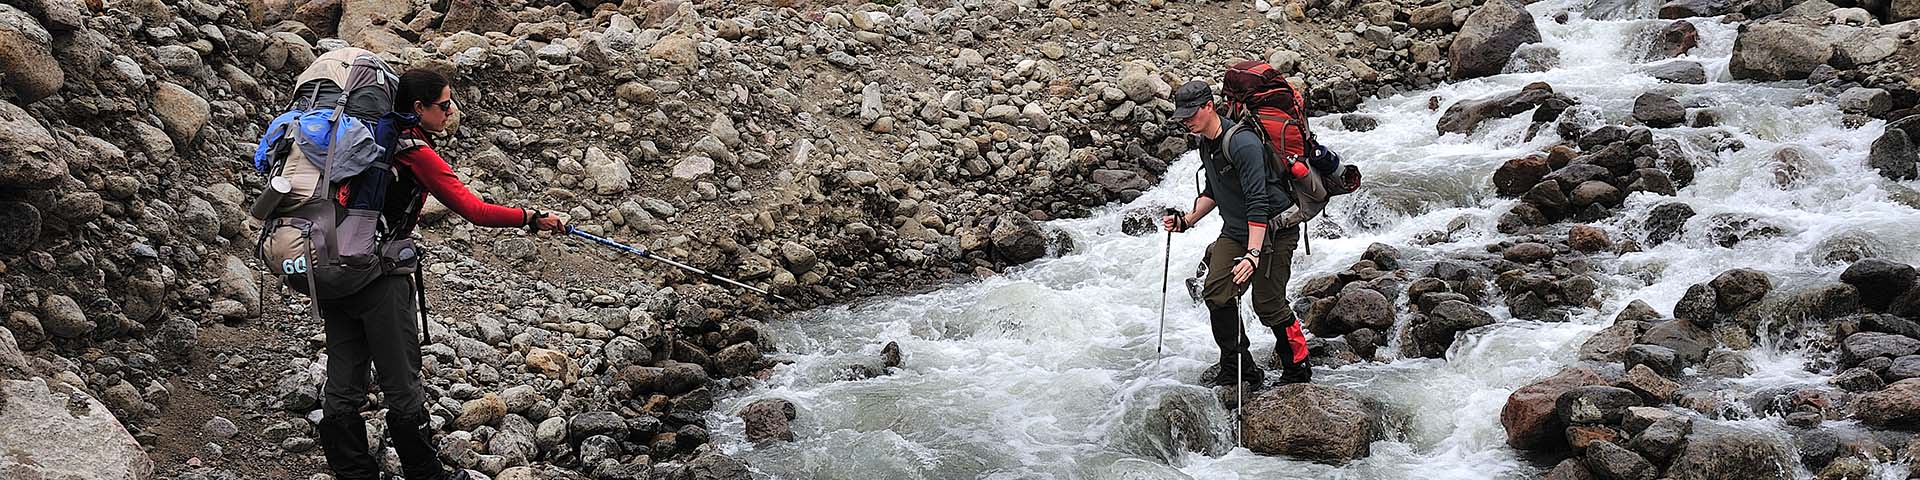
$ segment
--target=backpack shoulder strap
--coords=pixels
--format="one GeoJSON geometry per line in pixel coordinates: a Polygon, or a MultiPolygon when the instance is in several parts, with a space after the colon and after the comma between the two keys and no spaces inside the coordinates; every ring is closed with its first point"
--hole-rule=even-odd
{"type": "Polygon", "coordinates": [[[394,152],[396,154],[417,148],[427,147],[431,144],[422,139],[417,138],[410,135],[402,135],[398,140],[395,147],[394,152]]]}

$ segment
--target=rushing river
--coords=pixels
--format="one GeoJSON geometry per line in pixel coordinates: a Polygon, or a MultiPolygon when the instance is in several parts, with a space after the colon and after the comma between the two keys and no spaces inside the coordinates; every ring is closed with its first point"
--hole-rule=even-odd
{"type": "MultiPolygon", "coordinates": [[[[722,401],[713,418],[719,443],[766,477],[792,479],[1179,479],[1283,478],[1422,479],[1539,478],[1547,467],[1506,446],[1498,415],[1510,392],[1576,361],[1578,346],[1635,298],[1668,313],[1687,288],[1732,267],[1767,271],[1783,289],[1836,277],[1845,264],[1822,260],[1831,245],[1850,244],[1898,262],[1920,262],[1920,212],[1894,201],[1893,187],[1865,165],[1869,144],[1882,132],[1884,121],[1848,129],[1831,100],[1807,102],[1804,83],[1757,84],[1726,81],[1736,25],[1696,18],[1700,45],[1679,59],[1703,63],[1712,81],[1704,85],[1669,85],[1637,73],[1631,46],[1661,21],[1583,19],[1578,1],[1553,0],[1530,5],[1547,46],[1559,49],[1561,67],[1545,72],[1505,74],[1369,101],[1360,110],[1380,120],[1376,131],[1343,132],[1332,117],[1315,122],[1322,140],[1367,171],[1370,184],[1365,194],[1341,199],[1323,221],[1338,222],[1343,238],[1313,240],[1313,254],[1296,256],[1294,281],[1343,270],[1374,242],[1397,246],[1410,258],[1476,251],[1505,237],[1495,231],[1496,219],[1514,203],[1493,196],[1488,175],[1505,160],[1543,150],[1559,140],[1549,130],[1527,142],[1528,116],[1489,121],[1472,136],[1436,136],[1429,96],[1448,102],[1507,92],[1539,80],[1602,110],[1610,123],[1625,123],[1638,94],[1658,90],[1690,104],[1715,105],[1725,128],[1747,148],[1722,154],[1701,148],[1698,179],[1674,198],[1638,193],[1600,227],[1630,238],[1653,205],[1682,201],[1698,212],[1684,237],[1641,252],[1597,262],[1604,306],[1559,324],[1512,320],[1503,306],[1488,307],[1500,323],[1464,334],[1444,360],[1404,359],[1317,370],[1315,382],[1350,388],[1381,400],[1396,417],[1390,438],[1374,443],[1371,457],[1338,467],[1255,454],[1230,443],[1229,414],[1196,379],[1217,357],[1203,308],[1188,300],[1181,281],[1219,230],[1217,217],[1172,240],[1173,283],[1169,284],[1164,355],[1155,353],[1164,233],[1132,238],[1119,232],[1120,215],[1130,207],[1191,206],[1197,160],[1190,154],[1172,166],[1165,182],[1129,204],[1109,206],[1087,218],[1052,222],[1071,233],[1080,248],[1070,255],[1038,261],[1000,276],[915,295],[809,312],[775,322],[766,330],[787,360],[764,385],[722,401]],[[795,442],[748,444],[733,410],[771,396],[796,404],[795,442]],[[1722,248],[1706,237],[1700,223],[1721,212],[1750,215],[1784,227],[1783,235],[1722,248]],[[1213,431],[1212,456],[1189,452],[1170,434],[1157,409],[1183,402],[1197,406],[1213,431]],[[1785,145],[1801,145],[1819,156],[1809,177],[1784,189],[1775,184],[1773,152],[1785,145]],[[889,340],[905,350],[904,367],[890,376],[843,382],[845,366],[872,363],[889,340]],[[1416,239],[1455,228],[1446,241],[1429,244],[1416,239]],[[1570,22],[1558,25],[1550,17],[1571,9],[1570,22]]],[[[1804,352],[1768,344],[1745,353],[1758,371],[1733,383],[1743,389],[1822,382],[1831,372],[1807,372],[1804,352]]],[[[1254,351],[1262,360],[1271,356],[1272,336],[1254,324],[1254,351]]],[[[1681,127],[1656,130],[1656,138],[1688,139],[1703,130],[1681,127]]],[[[1777,430],[1778,416],[1739,422],[1777,430]]],[[[1905,465],[1882,469],[1889,478],[1905,478],[1905,465]]]]}

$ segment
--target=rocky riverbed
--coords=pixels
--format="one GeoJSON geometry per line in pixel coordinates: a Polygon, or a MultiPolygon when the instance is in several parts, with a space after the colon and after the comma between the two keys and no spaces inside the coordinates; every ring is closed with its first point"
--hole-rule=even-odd
{"type": "MultiPolygon", "coordinates": [[[[1073,458],[1079,476],[1179,468],[1194,476],[1296,469],[1294,457],[1397,479],[1415,471],[1579,478],[1714,478],[1736,452],[1791,475],[1904,469],[1914,400],[1899,278],[1911,283],[1914,156],[1915,9],[1906,2],[1369,2],[966,1],[855,5],[817,2],[7,0],[0,3],[0,266],[0,416],[10,424],[0,442],[28,456],[0,459],[0,472],[91,478],[306,478],[324,470],[313,435],[323,342],[301,299],[258,277],[242,208],[262,181],[242,159],[314,55],[347,44],[376,50],[395,64],[449,73],[465,114],[440,146],[472,189],[492,201],[564,211],[584,227],[798,299],[775,305],[569,240],[473,227],[435,206],[427,211],[434,321],[425,364],[442,459],[493,478],[737,478],[752,472],[785,476],[1051,474],[1038,458],[1073,458]],[[1330,387],[1275,389],[1250,400],[1246,449],[1230,440],[1217,396],[1151,380],[1197,377],[1195,361],[1140,362],[1148,309],[1068,298],[1089,270],[1140,281],[1159,244],[1118,233],[1119,208],[1184,205],[1192,167],[1175,168],[1188,142],[1165,120],[1171,86],[1243,58],[1267,59],[1312,88],[1318,130],[1372,176],[1372,187],[1311,229],[1319,255],[1305,258],[1292,288],[1330,387]],[[1058,424],[1007,442],[1000,422],[957,440],[920,438],[937,427],[845,404],[895,388],[989,399],[927,410],[1014,422],[1053,408],[1012,398],[1077,391],[1124,407],[1066,425],[1116,432],[1096,459],[1058,424]],[[1453,381],[1490,400],[1460,405],[1463,439],[1447,435],[1428,400],[1406,391],[1453,381]],[[1110,349],[1058,348],[1078,333],[1041,329],[1033,311],[1111,323],[1110,349]],[[979,383],[950,350],[1007,354],[1011,384],[979,383]],[[1027,355],[1128,380],[1054,383],[1027,355]],[[992,330],[1076,357],[963,343],[992,330]],[[971,458],[916,470],[893,462],[929,448],[971,458]],[[1825,202],[1881,217],[1805,226],[1825,202]],[[793,467],[850,440],[871,448],[842,462],[793,467]],[[977,453],[984,439],[1041,452],[1030,460],[977,453]],[[947,320],[934,327],[874,320],[873,311],[947,320]],[[1487,360],[1514,366],[1470,382],[1459,369],[1487,360]],[[1484,350],[1536,344],[1547,350],[1491,359],[1484,350]],[[1781,248],[1806,250],[1762,263],[1737,260],[1781,248]],[[924,309],[958,301],[976,305],[931,317],[924,309]],[[1521,450],[1558,462],[1525,468],[1521,450]],[[1504,429],[1504,445],[1473,441],[1504,429]],[[849,399],[796,395],[819,388],[849,399]],[[855,323],[821,331],[821,318],[855,323]],[[1338,415],[1298,416],[1301,405],[1338,415]]],[[[1173,332],[1174,352],[1211,348],[1173,332]]]]}
{"type": "MultiPolygon", "coordinates": [[[[3,468],[89,477],[243,478],[303,477],[322,470],[312,430],[323,338],[304,314],[304,301],[257,275],[242,207],[262,182],[241,160],[291,90],[291,77],[321,52],[347,45],[373,49],[398,66],[435,69],[453,76],[464,115],[440,146],[473,190],[492,201],[564,211],[588,231],[613,236],[800,299],[781,306],[714,288],[668,270],[638,267],[587,244],[471,227],[434,204],[427,211],[434,321],[426,368],[444,460],[491,476],[724,477],[740,465],[712,453],[704,413],[715,397],[767,367],[761,322],[785,312],[979,277],[1074,247],[1043,222],[1140,196],[1186,145],[1163,121],[1170,84],[1213,73],[1227,57],[1267,57],[1312,82],[1327,110],[1350,108],[1369,95],[1433,84],[1446,76],[1435,56],[1453,24],[1411,30],[1391,11],[1354,6],[975,1],[863,5],[715,2],[23,0],[0,4],[1,119],[0,308],[7,316],[1,360],[10,398],[79,405],[97,419],[71,428],[127,464],[68,461],[83,453],[50,447],[51,431],[8,429],[8,445],[35,455],[3,468]],[[1341,32],[1309,18],[1371,18],[1382,22],[1369,32],[1341,32]]],[[[52,422],[51,411],[22,408],[9,421],[52,422]]]]}

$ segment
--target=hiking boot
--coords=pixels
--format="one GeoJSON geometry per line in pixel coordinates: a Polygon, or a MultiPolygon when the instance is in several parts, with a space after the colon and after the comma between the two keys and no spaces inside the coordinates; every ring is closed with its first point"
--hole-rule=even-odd
{"type": "Polygon", "coordinates": [[[1207,383],[1212,386],[1227,386],[1242,382],[1255,385],[1264,385],[1265,370],[1253,361],[1250,354],[1242,354],[1241,358],[1246,361],[1240,364],[1243,370],[1238,372],[1229,366],[1234,364],[1230,359],[1224,360],[1220,363],[1215,365],[1216,376],[1207,383]]]}
{"type": "Polygon", "coordinates": [[[1312,378],[1312,372],[1311,367],[1304,363],[1292,365],[1283,368],[1278,380],[1281,384],[1304,383],[1310,383],[1312,378]]]}
{"type": "Polygon", "coordinates": [[[1224,363],[1215,363],[1202,375],[1201,382],[1202,384],[1210,387],[1231,385],[1236,381],[1232,370],[1225,368],[1224,363]]]}

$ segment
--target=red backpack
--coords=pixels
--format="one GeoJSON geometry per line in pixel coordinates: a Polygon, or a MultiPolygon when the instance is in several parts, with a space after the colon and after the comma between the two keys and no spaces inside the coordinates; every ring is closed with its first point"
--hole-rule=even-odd
{"type": "Polygon", "coordinates": [[[1359,169],[1352,165],[1343,165],[1339,155],[1316,143],[1308,126],[1303,92],[1294,88],[1281,72],[1265,62],[1251,60],[1235,64],[1224,73],[1222,91],[1225,101],[1220,114],[1238,122],[1233,128],[1250,130],[1256,134],[1268,148],[1265,157],[1270,179],[1285,177],[1296,208],[1290,209],[1274,221],[1284,227],[1305,223],[1323,212],[1332,197],[1351,193],[1360,187],[1362,179],[1359,169]]]}
{"type": "MultiPolygon", "coordinates": [[[[1247,125],[1258,124],[1260,128],[1253,129],[1272,150],[1270,160],[1283,160],[1287,170],[1292,170],[1294,162],[1310,151],[1311,134],[1308,129],[1304,107],[1304,95],[1293,87],[1279,70],[1264,62],[1249,60],[1233,65],[1224,73],[1222,90],[1225,100],[1222,115],[1247,125]]],[[[1295,172],[1295,178],[1304,176],[1304,172],[1295,172]]]]}
{"type": "MultiPolygon", "coordinates": [[[[1303,92],[1292,85],[1279,70],[1264,62],[1250,60],[1234,64],[1223,75],[1222,93],[1225,100],[1220,114],[1239,122],[1236,128],[1247,128],[1256,133],[1269,148],[1267,159],[1269,172],[1289,172],[1288,178],[1297,182],[1307,178],[1309,173],[1317,174],[1323,182],[1327,197],[1347,194],[1359,189],[1362,177],[1356,167],[1342,164],[1339,155],[1317,144],[1308,125],[1303,92]]],[[[1324,197],[1310,200],[1324,201],[1324,197]]]]}

